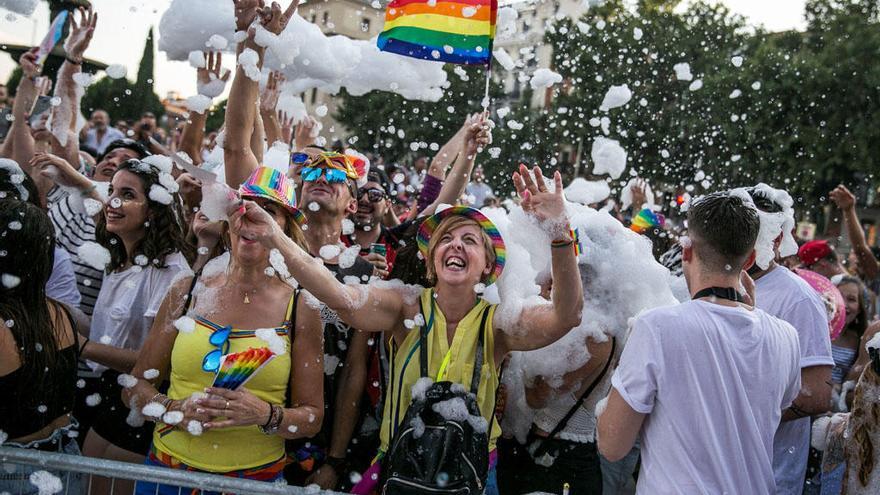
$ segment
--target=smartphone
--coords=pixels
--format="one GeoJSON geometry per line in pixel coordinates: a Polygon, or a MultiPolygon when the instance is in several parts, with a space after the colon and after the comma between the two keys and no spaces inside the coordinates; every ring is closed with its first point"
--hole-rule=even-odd
{"type": "Polygon", "coordinates": [[[0,141],[5,140],[11,127],[12,120],[11,119],[11,110],[7,108],[2,108],[0,111],[0,141]]]}
{"type": "Polygon", "coordinates": [[[38,47],[37,56],[37,65],[41,68],[54,47],[63,38],[63,30],[69,14],[66,10],[58,14],[53,21],[47,33],[38,47]]]}
{"type": "Polygon", "coordinates": [[[39,125],[44,117],[46,115],[50,112],[52,107],[51,103],[52,97],[50,96],[39,96],[35,102],[34,106],[28,118],[29,125],[33,128],[39,125]]]}

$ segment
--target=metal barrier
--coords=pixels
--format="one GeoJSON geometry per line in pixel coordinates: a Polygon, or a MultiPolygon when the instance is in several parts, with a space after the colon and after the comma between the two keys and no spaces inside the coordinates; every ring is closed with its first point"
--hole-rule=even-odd
{"type": "MultiPolygon", "coordinates": [[[[66,454],[0,446],[0,478],[6,471],[3,465],[16,465],[32,467],[47,471],[62,472],[66,481],[62,481],[63,489],[57,493],[73,495],[74,491],[70,487],[70,476],[88,475],[88,481],[81,481],[87,493],[91,492],[93,475],[112,479],[110,493],[114,493],[113,484],[117,479],[157,483],[156,493],[158,493],[158,484],[185,487],[196,487],[200,490],[219,492],[224,494],[247,495],[253,494],[268,495],[343,495],[336,492],[321,490],[315,487],[301,487],[235,478],[218,475],[170,469],[66,454]]],[[[25,480],[20,493],[37,493],[36,487],[25,480]]],[[[182,488],[177,491],[181,495],[188,495],[189,491],[182,488]]]]}

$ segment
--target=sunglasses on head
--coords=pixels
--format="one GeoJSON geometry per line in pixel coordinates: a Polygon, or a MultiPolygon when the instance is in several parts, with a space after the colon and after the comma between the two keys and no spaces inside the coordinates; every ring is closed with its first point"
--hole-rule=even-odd
{"type": "Polygon", "coordinates": [[[307,153],[297,152],[291,154],[291,163],[295,165],[302,165],[310,161],[310,157],[307,153]]]}
{"type": "Polygon", "coordinates": [[[229,337],[231,333],[231,327],[227,326],[214,331],[209,338],[209,343],[217,348],[208,352],[203,358],[202,369],[207,372],[216,372],[219,370],[223,355],[229,352],[229,337]]]}
{"type": "Polygon", "coordinates": [[[358,199],[361,199],[366,194],[368,199],[370,203],[375,203],[380,201],[386,197],[386,195],[384,191],[378,188],[367,188],[359,191],[358,199]]]}
{"type": "Polygon", "coordinates": [[[328,183],[345,183],[348,178],[347,174],[344,171],[332,168],[315,167],[307,166],[301,169],[300,174],[304,182],[315,182],[323,175],[328,183]]]}

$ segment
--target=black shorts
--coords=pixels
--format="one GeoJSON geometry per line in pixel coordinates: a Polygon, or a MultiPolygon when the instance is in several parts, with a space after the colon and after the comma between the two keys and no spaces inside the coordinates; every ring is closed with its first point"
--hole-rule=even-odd
{"type": "Polygon", "coordinates": [[[127,421],[130,410],[122,401],[122,386],[118,384],[118,377],[120,373],[108,369],[102,373],[98,381],[98,392],[101,397],[100,403],[93,407],[95,420],[92,425],[93,430],[113,445],[134,453],[148,455],[154,428],[154,422],[145,422],[139,427],[130,426],[127,421]]]}

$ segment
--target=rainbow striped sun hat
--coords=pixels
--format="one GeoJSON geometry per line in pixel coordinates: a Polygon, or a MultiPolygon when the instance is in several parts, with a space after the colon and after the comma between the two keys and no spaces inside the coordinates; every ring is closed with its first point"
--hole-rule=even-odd
{"type": "Polygon", "coordinates": [[[494,283],[500,275],[505,264],[506,256],[506,247],[503,239],[497,228],[480,210],[465,206],[452,206],[437,212],[423,221],[419,229],[417,237],[417,244],[422,255],[427,258],[430,238],[442,221],[451,216],[464,216],[474,221],[484,230],[491,240],[495,254],[495,266],[485,282],[487,286],[494,283]]]}
{"type": "Polygon", "coordinates": [[[279,170],[269,167],[262,166],[257,168],[239,188],[239,192],[242,197],[257,197],[267,199],[280,204],[291,214],[296,222],[300,225],[305,224],[305,216],[296,206],[296,198],[295,185],[279,170]]]}

